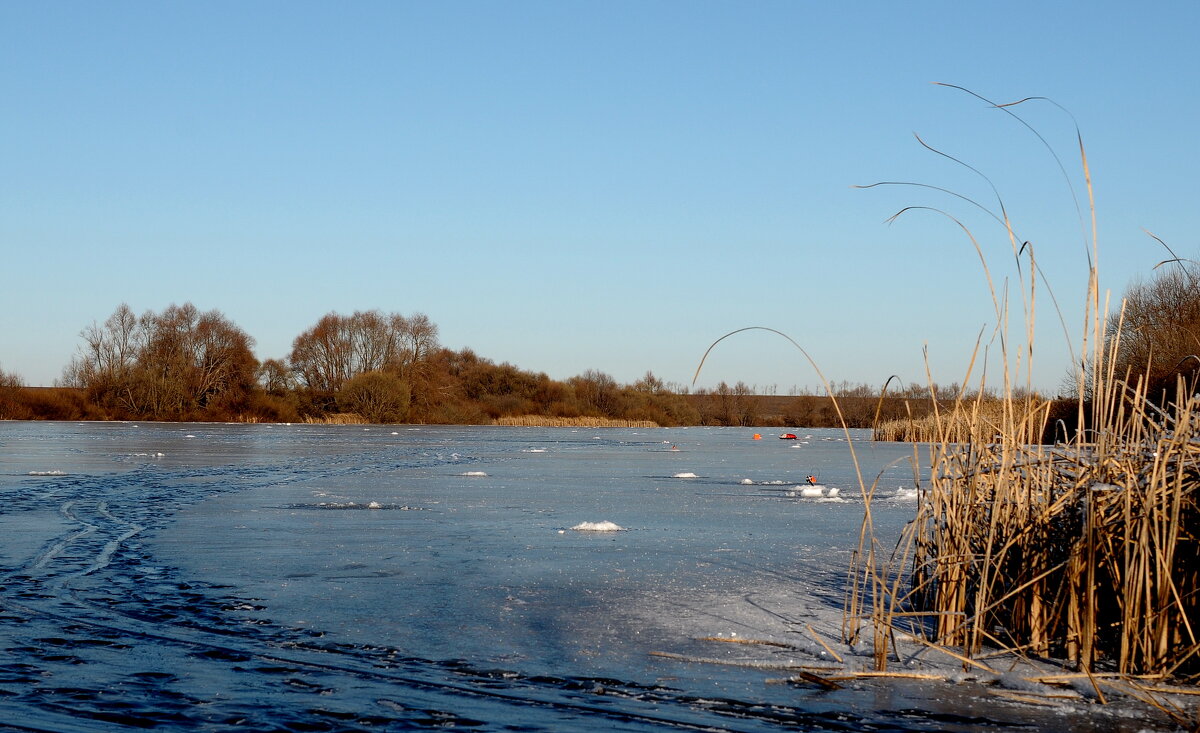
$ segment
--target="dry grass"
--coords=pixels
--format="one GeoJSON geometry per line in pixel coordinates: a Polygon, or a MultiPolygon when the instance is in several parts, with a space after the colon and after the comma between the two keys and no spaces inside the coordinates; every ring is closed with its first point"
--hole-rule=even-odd
{"type": "Polygon", "coordinates": [[[931,443],[935,442],[964,443],[973,437],[991,430],[995,437],[1001,434],[1011,411],[1018,410],[1017,421],[1034,426],[1045,425],[1051,403],[1040,399],[1005,401],[988,397],[961,402],[948,411],[937,411],[917,417],[884,421],[876,425],[873,430],[873,439],[880,441],[931,443]]]}
{"type": "Polygon", "coordinates": [[[630,428],[655,428],[660,427],[657,422],[646,420],[627,420],[585,416],[573,417],[559,417],[539,415],[516,416],[500,417],[493,421],[494,425],[533,427],[578,427],[601,428],[607,427],[630,428]]]}
{"type": "Polygon", "coordinates": [[[1200,485],[1200,404],[1181,383],[1178,401],[1165,413],[1149,412],[1143,391],[1113,381],[1095,403],[1091,439],[1052,446],[1034,445],[1020,423],[997,436],[990,422],[980,422],[977,431],[956,442],[934,443],[930,448],[931,477],[910,532],[882,575],[894,600],[875,623],[910,625],[939,645],[958,647],[967,659],[980,654],[985,647],[999,647],[1033,655],[1061,657],[1085,670],[1107,669],[1126,674],[1193,677],[1200,673],[1200,646],[1194,628],[1200,617],[1200,562],[1198,489],[1200,485]],[[929,625],[905,624],[899,611],[914,611],[929,625]],[[896,582],[911,567],[907,585],[896,582]]]}
{"type": "Polygon", "coordinates": [[[356,413],[331,413],[318,417],[310,416],[304,417],[304,422],[308,424],[356,425],[357,424],[371,424],[364,417],[356,413]]]}
{"type": "MultiPolygon", "coordinates": [[[[1141,381],[1127,379],[1112,368],[1121,330],[1105,332],[1106,315],[1097,287],[1095,221],[1086,155],[1079,149],[1092,215],[1089,287],[1078,389],[1080,430],[1054,446],[1040,444],[1050,413],[1045,403],[1017,396],[1013,386],[1032,362],[1036,262],[1028,245],[1019,246],[1001,202],[1000,220],[1017,256],[1029,260],[1021,290],[1027,345],[1010,369],[1009,338],[1001,337],[1002,397],[991,404],[961,398],[948,407],[935,404],[927,421],[900,421],[888,433],[927,441],[929,474],[915,518],[893,551],[883,553],[872,529],[869,490],[861,546],[851,571],[845,631],[848,642],[870,633],[877,671],[886,671],[901,633],[952,655],[966,669],[997,653],[1064,660],[1086,677],[1100,702],[1112,688],[1160,708],[1183,726],[1197,727],[1196,712],[1170,707],[1137,680],[1199,681],[1200,675],[1200,401],[1194,386],[1179,380],[1173,401],[1162,409],[1152,404],[1141,381]]],[[[1006,334],[1010,304],[992,288],[999,333],[1006,334]]],[[[965,232],[988,268],[974,235],[954,219],[965,232]]]]}
{"type": "MultiPolygon", "coordinates": [[[[645,420],[627,420],[585,416],[575,417],[559,417],[539,415],[526,415],[496,418],[491,424],[506,426],[541,427],[638,428],[655,428],[660,427],[657,422],[645,420]]],[[[372,424],[369,420],[357,413],[336,413],[318,417],[306,417],[304,422],[314,424],[330,424],[339,425],[372,424]]]]}

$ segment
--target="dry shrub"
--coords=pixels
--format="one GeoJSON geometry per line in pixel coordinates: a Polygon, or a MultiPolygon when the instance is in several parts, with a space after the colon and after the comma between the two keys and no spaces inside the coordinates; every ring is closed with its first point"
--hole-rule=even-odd
{"type": "Polygon", "coordinates": [[[353,377],[346,381],[337,395],[337,404],[344,412],[358,414],[368,422],[375,423],[389,423],[402,422],[407,416],[411,400],[411,394],[408,384],[397,375],[388,371],[370,371],[353,377]]]}

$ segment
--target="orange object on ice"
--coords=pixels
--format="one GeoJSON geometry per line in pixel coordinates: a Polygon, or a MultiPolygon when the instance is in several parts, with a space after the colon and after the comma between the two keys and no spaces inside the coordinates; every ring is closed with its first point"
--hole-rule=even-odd
{"type": "Polygon", "coordinates": [[[756,432],[753,436],[754,441],[755,440],[761,440],[762,438],[761,434],[757,433],[756,432]]]}

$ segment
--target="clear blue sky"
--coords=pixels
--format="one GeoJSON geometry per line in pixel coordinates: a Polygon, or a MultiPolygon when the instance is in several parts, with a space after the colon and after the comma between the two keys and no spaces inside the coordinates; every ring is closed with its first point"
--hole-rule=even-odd
{"type": "MultiPolygon", "coordinates": [[[[1031,240],[1079,347],[1087,248],[1071,192],[1087,210],[1072,120],[1048,103],[1016,107],[1062,157],[1070,183],[1035,136],[1007,115],[935,81],[959,84],[999,102],[1046,95],[1071,111],[1081,128],[1096,191],[1102,282],[1116,294],[1168,255],[1141,228],[1161,236],[1182,256],[1197,257],[1200,3],[1045,2],[213,2],[0,2],[0,367],[35,385],[53,383],[80,343],[79,331],[126,301],[137,313],[186,302],[220,311],[255,338],[258,358],[286,357],[293,338],[330,311],[425,312],[439,327],[442,344],[562,379],[596,368],[628,383],[650,370],[665,380],[688,384],[706,346],[727,331],[756,324],[784,331],[806,348],[830,379],[881,384],[889,375],[924,382],[924,348],[938,382],[960,381],[977,334],[997,322],[978,258],[962,231],[941,215],[916,212],[889,226],[884,219],[906,205],[939,206],[962,218],[978,237],[996,283],[1011,282],[1014,344],[1023,341],[1017,274],[1004,232],[968,203],[917,187],[857,190],[852,185],[902,179],[946,187],[995,209],[995,197],[981,178],[918,145],[912,134],[984,171],[999,189],[1021,239],[1031,240]]],[[[741,381],[761,389],[819,385],[811,366],[783,339],[758,331],[724,341],[707,363],[699,385],[741,381]]],[[[1034,385],[1054,388],[1069,367],[1064,335],[1043,288],[1038,300],[1034,385]]]]}

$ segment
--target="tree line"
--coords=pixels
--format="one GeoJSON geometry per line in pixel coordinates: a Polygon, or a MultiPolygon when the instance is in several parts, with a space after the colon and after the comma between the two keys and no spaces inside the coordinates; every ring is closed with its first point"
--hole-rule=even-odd
{"type": "MultiPolygon", "coordinates": [[[[102,323],[94,322],[80,331],[81,344],[54,388],[29,388],[18,375],[0,370],[0,419],[105,419],[296,422],[347,418],[373,422],[487,424],[501,418],[532,415],[656,422],[664,426],[685,425],[840,426],[840,418],[829,393],[837,397],[841,415],[851,427],[873,427],[875,421],[925,415],[935,403],[952,400],[962,392],[959,385],[895,384],[881,394],[881,386],[833,382],[825,394],[759,395],[743,382],[696,390],[660,379],[651,372],[627,386],[594,369],[563,381],[484,358],[468,348],[456,352],[439,344],[437,326],[425,315],[361,311],[348,315],[329,313],[295,338],[285,358],[260,361],[253,355],[254,339],[218,310],[202,312],[190,303],[137,315],[123,303],[102,323]]],[[[1144,379],[1163,400],[1177,377],[1200,379],[1200,265],[1180,260],[1147,281],[1134,281],[1125,297],[1124,308],[1109,319],[1107,337],[1115,352],[1117,369],[1129,384],[1144,379]]]]}
{"type": "MultiPolygon", "coordinates": [[[[761,396],[743,382],[696,390],[662,380],[649,371],[635,383],[624,385],[597,369],[563,380],[483,358],[470,349],[455,351],[439,345],[437,326],[425,315],[361,311],[348,315],[329,313],[296,337],[286,358],[259,360],[253,355],[254,339],[219,311],[202,312],[190,303],[137,315],[123,303],[103,322],[95,322],[80,331],[81,343],[54,390],[23,388],[17,376],[0,372],[0,419],[105,419],[294,422],[350,419],[376,423],[486,424],[504,418],[529,416],[652,422],[661,425],[839,425],[830,399],[813,395],[761,396]]],[[[868,426],[874,405],[871,387],[842,383],[831,387],[849,408],[844,410],[853,426],[868,426]]]]}
{"type": "Polygon", "coordinates": [[[503,417],[531,415],[649,421],[664,425],[700,424],[700,416],[683,395],[651,373],[631,385],[621,385],[605,373],[593,369],[564,381],[481,357],[470,349],[454,351],[439,344],[437,326],[425,315],[361,311],[348,315],[330,313],[295,338],[286,358],[260,361],[253,355],[254,339],[218,310],[203,312],[190,303],[137,315],[123,303],[102,323],[95,322],[81,330],[81,345],[53,389],[26,388],[17,375],[0,371],[0,419],[110,419],[275,422],[317,421],[344,418],[373,422],[486,424],[503,417]]]}

